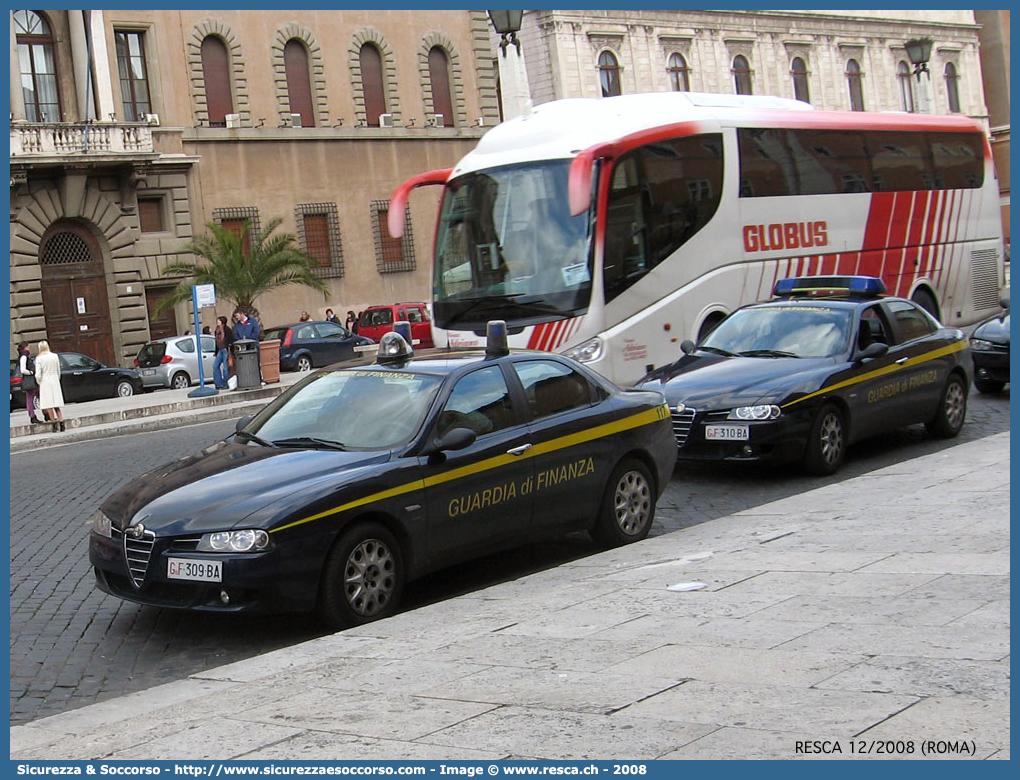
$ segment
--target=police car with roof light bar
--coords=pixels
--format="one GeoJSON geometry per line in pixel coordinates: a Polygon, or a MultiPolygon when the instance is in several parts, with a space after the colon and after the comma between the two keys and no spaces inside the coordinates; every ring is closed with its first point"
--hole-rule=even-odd
{"type": "Polygon", "coordinates": [[[657,391],[623,390],[569,358],[539,352],[507,350],[505,324],[495,322],[487,351],[413,356],[407,322],[382,338],[375,364],[326,368],[302,380],[250,419],[240,420],[236,433],[198,453],[150,472],[111,494],[93,519],[89,547],[99,589],[124,599],[151,606],[221,612],[317,611],[330,627],[357,625],[390,615],[397,609],[404,583],[440,567],[553,535],[584,529],[606,547],[645,538],[677,457],[668,408],[657,391]]]}
{"type": "Polygon", "coordinates": [[[821,276],[782,279],[774,286],[774,299],[736,309],[696,345],[688,340],[681,345],[683,354],[676,362],[649,373],[637,387],[662,391],[670,407],[679,459],[799,462],[814,474],[833,474],[844,461],[847,446],[868,436],[922,422],[933,437],[956,437],[964,424],[972,362],[963,331],[944,327],[914,301],[888,296],[882,279],[858,276],[821,276]]]}

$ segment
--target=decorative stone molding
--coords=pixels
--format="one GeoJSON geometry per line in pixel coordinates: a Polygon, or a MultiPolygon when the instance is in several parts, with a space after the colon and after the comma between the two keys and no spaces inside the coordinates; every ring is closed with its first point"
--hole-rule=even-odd
{"type": "Polygon", "coordinates": [[[245,70],[245,61],[239,40],[228,25],[221,20],[210,18],[202,21],[194,27],[186,44],[186,55],[189,68],[195,114],[197,120],[204,125],[209,125],[208,104],[201,58],[201,46],[206,37],[212,35],[221,39],[226,46],[230,60],[232,93],[234,113],[239,113],[243,125],[250,125],[251,121],[247,81],[245,70]]]}
{"type": "Polygon", "coordinates": [[[281,122],[292,113],[288,94],[284,50],[289,41],[297,38],[305,47],[308,54],[310,70],[309,75],[316,122],[319,127],[329,127],[330,119],[326,89],[325,68],[321,48],[312,32],[307,28],[297,23],[292,22],[283,25],[277,29],[275,39],[272,45],[272,62],[278,110],[281,122]]]}
{"type": "Polygon", "coordinates": [[[448,57],[451,95],[456,115],[454,121],[455,126],[462,127],[468,124],[467,112],[464,94],[464,80],[460,57],[451,39],[440,31],[430,31],[421,40],[418,53],[418,61],[421,91],[426,118],[436,113],[433,101],[428,59],[430,50],[438,45],[448,57]]]}
{"type": "Polygon", "coordinates": [[[603,51],[609,49],[619,60],[625,36],[621,33],[599,32],[589,32],[588,37],[590,46],[597,60],[598,55],[603,51]]]}
{"type": "Polygon", "coordinates": [[[486,11],[470,10],[473,56],[480,109],[480,113],[486,125],[495,124],[499,121],[499,106],[497,92],[498,73],[489,33],[490,25],[486,11]]]}
{"type": "Polygon", "coordinates": [[[387,113],[392,114],[395,124],[403,124],[397,83],[394,51],[381,32],[371,28],[364,28],[353,35],[348,51],[348,62],[353,88],[355,116],[361,125],[367,125],[367,113],[364,95],[364,85],[361,72],[360,53],[363,44],[374,44],[379,51],[382,59],[384,95],[387,113]]]}

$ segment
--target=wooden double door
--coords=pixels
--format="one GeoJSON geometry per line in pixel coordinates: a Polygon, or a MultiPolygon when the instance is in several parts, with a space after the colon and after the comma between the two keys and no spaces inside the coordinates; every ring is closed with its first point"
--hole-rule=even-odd
{"type": "Polygon", "coordinates": [[[51,350],[55,352],[77,352],[93,358],[107,365],[116,365],[105,269],[99,243],[86,227],[71,221],[60,221],[49,229],[40,246],[41,287],[47,335],[51,350]]]}

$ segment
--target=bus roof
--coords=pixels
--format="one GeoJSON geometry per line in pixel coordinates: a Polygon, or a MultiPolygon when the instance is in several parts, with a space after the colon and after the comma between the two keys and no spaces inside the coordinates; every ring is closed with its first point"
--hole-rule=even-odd
{"type": "Polygon", "coordinates": [[[599,99],[571,98],[540,104],[524,115],[503,122],[484,135],[475,149],[458,162],[451,177],[478,170],[539,160],[570,159],[592,146],[614,142],[653,128],[684,124],[687,133],[719,131],[722,126],[840,128],[891,130],[980,131],[980,123],[966,117],[885,112],[819,111],[803,101],[769,96],[745,96],[705,93],[662,92],[627,95],[599,99]]]}

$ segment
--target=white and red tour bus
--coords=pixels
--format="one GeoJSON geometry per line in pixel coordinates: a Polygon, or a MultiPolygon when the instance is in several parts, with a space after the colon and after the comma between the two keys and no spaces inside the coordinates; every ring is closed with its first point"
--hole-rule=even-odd
{"type": "Polygon", "coordinates": [[[432,305],[436,346],[467,347],[482,345],[487,320],[506,320],[512,346],[564,352],[625,386],[655,367],[677,359],[681,340],[700,337],[738,306],[769,297],[777,279],[808,274],[881,276],[891,294],[912,298],[947,325],[966,325],[998,311],[1004,271],[998,188],[986,134],[978,122],[962,116],[820,111],[801,101],[761,96],[658,93],[549,102],[492,129],[454,168],[424,173],[403,183],[393,195],[388,217],[390,234],[401,235],[409,191],[424,184],[444,186],[434,248],[432,305]]]}

